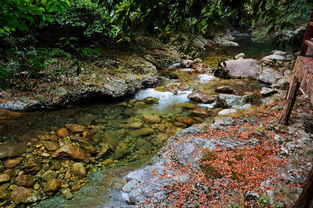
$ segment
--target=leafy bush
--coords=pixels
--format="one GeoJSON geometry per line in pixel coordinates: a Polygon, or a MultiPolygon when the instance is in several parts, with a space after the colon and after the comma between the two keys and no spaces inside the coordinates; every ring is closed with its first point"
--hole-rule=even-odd
{"type": "Polygon", "coordinates": [[[102,34],[112,38],[115,38],[117,34],[114,28],[111,24],[112,22],[112,18],[110,13],[105,7],[101,7],[98,3],[88,0],[77,0],[72,2],[71,7],[63,13],[58,13],[54,16],[55,22],[61,26],[61,28],[66,28],[71,27],[82,28],[84,36],[90,37],[97,34],[102,34]]]}

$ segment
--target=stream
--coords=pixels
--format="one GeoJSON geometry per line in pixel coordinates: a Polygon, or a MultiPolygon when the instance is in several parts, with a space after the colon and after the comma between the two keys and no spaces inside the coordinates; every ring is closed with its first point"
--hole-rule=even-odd
{"type": "MultiPolygon", "coordinates": [[[[187,97],[194,89],[209,94],[216,95],[215,88],[228,85],[239,95],[253,94],[260,97],[259,91],[264,85],[257,81],[246,79],[222,79],[213,76],[210,69],[201,74],[189,68],[178,68],[170,71],[161,72],[161,82],[158,87],[141,90],[132,99],[83,103],[79,105],[69,105],[63,109],[12,114],[8,117],[2,130],[1,140],[11,143],[17,141],[26,145],[27,149],[23,156],[24,160],[32,159],[42,162],[36,173],[23,168],[23,172],[35,175],[35,180],[32,186],[39,192],[45,189],[47,179],[43,178],[48,170],[52,170],[60,182],[60,192],[53,190],[44,196],[35,207],[40,208],[59,207],[105,207],[109,206],[118,207],[125,205],[120,195],[119,191],[125,182],[123,177],[126,173],[143,165],[158,151],[170,136],[174,135],[177,131],[197,123],[210,122],[221,108],[216,108],[216,103],[202,104],[193,102],[187,97]],[[83,158],[81,163],[84,167],[88,179],[73,174],[69,170],[72,165],[77,162],[77,158],[70,158],[66,155],[62,154],[54,156],[51,152],[59,148],[57,143],[61,139],[65,144],[78,145],[88,150],[88,158],[83,158]],[[64,128],[67,124],[76,124],[84,128],[83,130],[71,131],[60,138],[59,130],[64,128]],[[176,79],[170,79],[172,73],[177,75],[176,79]],[[50,147],[54,145],[58,147],[50,147]]],[[[209,67],[215,67],[218,62],[244,51],[248,57],[258,58],[272,50],[271,46],[248,41],[242,42],[240,47],[205,53],[204,63],[209,67]]],[[[4,160],[0,160],[0,169],[2,172],[4,160]]],[[[20,172],[22,167],[16,166],[14,171],[20,172]]]]}

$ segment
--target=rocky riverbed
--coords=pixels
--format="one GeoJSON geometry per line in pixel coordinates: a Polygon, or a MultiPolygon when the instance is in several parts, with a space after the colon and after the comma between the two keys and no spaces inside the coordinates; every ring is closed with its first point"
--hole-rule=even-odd
{"type": "MultiPolygon", "coordinates": [[[[279,100],[285,93],[291,77],[292,56],[282,51],[276,51],[260,60],[245,58],[245,54],[240,54],[217,67],[217,63],[189,59],[172,48],[152,48],[149,55],[142,56],[134,55],[120,56],[117,62],[115,55],[109,55],[103,60],[90,61],[79,76],[73,76],[75,71],[63,73],[56,81],[49,70],[43,73],[44,80],[32,82],[26,82],[21,79],[16,81],[17,86],[26,91],[19,91],[15,88],[3,91],[1,107],[21,110],[43,108],[53,108],[66,105],[70,102],[96,96],[103,98],[122,97],[136,92],[143,87],[153,85],[158,82],[159,86],[139,91],[133,99],[117,100],[111,103],[100,103],[77,106],[69,105],[65,109],[56,111],[39,111],[31,113],[22,113],[0,110],[0,133],[2,140],[0,147],[0,196],[1,206],[14,207],[25,207],[29,206],[50,207],[57,203],[64,207],[85,207],[180,206],[192,206],[192,201],[208,199],[208,203],[213,204],[220,190],[213,189],[214,194],[207,189],[226,173],[218,167],[211,168],[210,160],[215,161],[219,152],[213,157],[203,157],[204,153],[210,151],[222,151],[232,154],[232,150],[240,152],[244,148],[249,148],[250,156],[260,144],[265,144],[274,152],[271,156],[278,157],[282,155],[286,164],[290,163],[297,174],[306,174],[305,169],[311,165],[304,155],[311,155],[305,150],[297,152],[298,148],[303,149],[304,145],[312,145],[308,139],[311,135],[303,130],[306,125],[299,124],[285,131],[271,129],[271,124],[275,127],[280,104],[270,106],[267,112],[251,110],[277,96],[279,100]],[[178,189],[192,183],[192,189],[184,203],[176,197],[182,194],[178,189]],[[298,138],[280,137],[282,133],[292,135],[297,129],[301,130],[298,138]],[[156,154],[149,164],[124,176],[131,170],[146,162],[156,154]],[[211,125],[215,118],[239,114],[239,118],[226,118],[216,121],[211,125]],[[258,138],[248,136],[238,139],[237,135],[247,131],[258,138]],[[263,126],[257,121],[266,117],[273,120],[263,121],[270,125],[263,126]],[[247,119],[242,116],[246,113],[257,116],[247,119]],[[119,178],[106,177],[119,172],[119,178]],[[279,150],[270,145],[275,143],[281,145],[279,150]],[[304,159],[304,163],[293,164],[293,161],[304,159]],[[98,197],[85,193],[94,190],[98,197]],[[203,184],[194,184],[195,180],[204,180],[203,184]],[[218,135],[209,134],[221,130],[218,135]],[[235,131],[235,135],[224,135],[235,131]],[[267,137],[266,141],[258,137],[267,137]],[[202,161],[208,158],[207,164],[202,161]],[[200,177],[194,179],[193,174],[200,177]],[[85,195],[86,199],[78,196],[85,195]],[[212,182],[212,168],[214,175],[212,182]]],[[[261,182],[268,178],[259,178],[256,189],[248,190],[260,198],[264,190],[258,188],[261,182]]],[[[288,178],[287,183],[301,184],[306,177],[300,179],[288,178]]],[[[243,198],[234,195],[233,205],[243,203],[243,198]]],[[[289,200],[294,200],[301,189],[291,189],[294,194],[289,200]]],[[[281,193],[274,187],[270,187],[266,193],[281,193]]],[[[285,180],[289,173],[277,176],[281,180],[285,180]]],[[[280,199],[272,198],[271,204],[280,203],[280,199]]],[[[285,166],[270,165],[283,171],[285,166]]],[[[305,114],[299,119],[310,119],[309,114],[305,114]]],[[[299,114],[304,113],[303,108],[299,108],[299,114]]],[[[266,165],[266,154],[257,157],[264,157],[266,165]]],[[[60,60],[61,65],[67,60],[60,60]]]]}

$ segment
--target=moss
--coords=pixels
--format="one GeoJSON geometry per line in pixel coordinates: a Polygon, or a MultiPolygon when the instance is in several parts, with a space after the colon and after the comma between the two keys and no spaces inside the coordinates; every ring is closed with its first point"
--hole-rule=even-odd
{"type": "Polygon", "coordinates": [[[207,164],[206,163],[206,162],[215,160],[216,158],[216,154],[213,152],[208,151],[203,157],[201,161],[201,163],[200,167],[203,172],[206,176],[208,178],[221,178],[222,176],[222,174],[215,168],[211,166],[213,165],[207,164]]]}

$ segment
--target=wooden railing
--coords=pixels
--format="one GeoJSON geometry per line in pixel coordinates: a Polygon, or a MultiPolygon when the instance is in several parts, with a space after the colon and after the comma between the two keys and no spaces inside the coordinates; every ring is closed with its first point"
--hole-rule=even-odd
{"type": "MultiPolygon", "coordinates": [[[[296,100],[296,93],[300,87],[304,88],[303,92],[309,95],[312,105],[313,103],[313,74],[311,70],[311,66],[309,63],[309,66],[306,64],[307,60],[311,60],[313,58],[308,58],[308,51],[309,47],[313,52],[313,43],[312,39],[313,35],[313,10],[312,10],[310,19],[307,27],[302,45],[300,51],[300,55],[297,59],[293,72],[294,72],[294,77],[290,85],[286,98],[286,102],[280,119],[280,123],[286,125],[288,123],[292,109],[296,100]]],[[[293,208],[313,208],[313,167],[305,182],[303,190],[299,198],[295,204],[293,208]]]]}

